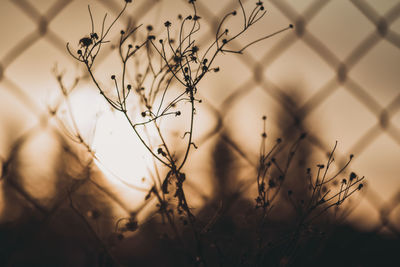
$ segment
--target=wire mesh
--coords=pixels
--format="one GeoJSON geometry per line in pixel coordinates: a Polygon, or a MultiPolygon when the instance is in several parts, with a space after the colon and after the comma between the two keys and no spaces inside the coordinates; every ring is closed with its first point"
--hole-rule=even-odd
{"type": "MultiPolygon", "coordinates": [[[[297,123],[286,125],[287,129],[309,119],[312,114],[326,107],[326,103],[335,98],[335,107],[341,110],[342,100],[334,95],[338,92],[345,92],[351,106],[360,107],[368,118],[359,137],[348,143],[348,151],[357,155],[360,159],[378,139],[384,136],[390,139],[393,151],[399,151],[400,141],[400,93],[398,89],[399,79],[395,80],[397,88],[391,88],[389,100],[382,100],[380,88],[371,88],[356,75],[357,69],[369,63],[367,59],[382,42],[394,57],[400,57],[400,3],[395,1],[387,7],[376,6],[377,2],[354,0],[350,1],[305,1],[308,5],[300,6],[292,1],[270,0],[266,5],[272,9],[279,21],[289,21],[295,25],[295,32],[278,39],[266,52],[257,50],[257,55],[250,53],[246,56],[234,56],[237,64],[250,74],[241,79],[239,84],[229,89],[217,102],[208,95],[204,95],[207,111],[216,123],[201,136],[199,143],[203,143],[213,137],[223,134],[223,130],[228,128],[240,132],[238,125],[232,124],[231,120],[237,104],[256,92],[256,95],[265,95],[273,100],[281,112],[285,112],[297,123]],[[298,105],[293,105],[290,93],[274,81],[269,73],[276,62],[285,57],[285,53],[299,43],[313,53],[324,66],[332,74],[318,84],[307,99],[298,105]],[[368,25],[365,32],[353,38],[351,44],[344,40],[335,40],[348,45],[344,49],[340,44],[330,41],[336,37],[322,34],[315,26],[327,14],[333,14],[339,22],[347,13],[368,25]],[[346,11],[339,9],[344,6],[346,11]],[[339,2],[339,7],[334,6],[339,2]]],[[[16,155],[6,153],[29,142],[41,132],[49,130],[46,122],[52,118],[44,105],[37,100],[33,86],[24,81],[26,76],[29,81],[29,68],[24,68],[22,73],[17,72],[18,66],[33,54],[48,51],[57,55],[66,55],[65,45],[70,35],[66,30],[58,29],[62,15],[68,12],[68,7],[79,2],[70,0],[39,1],[16,0],[2,2],[2,12],[12,12],[13,16],[7,23],[12,25],[3,41],[0,58],[0,89],[5,96],[0,100],[4,106],[10,97],[14,107],[23,110],[23,119],[15,115],[14,120],[22,120],[20,134],[11,142],[13,147],[2,151],[1,159],[3,167],[1,182],[3,186],[13,171],[12,161],[16,155]]],[[[94,179],[81,178],[77,180],[65,179],[64,186],[70,191],[60,192],[49,204],[40,200],[16,180],[10,180],[8,188],[16,191],[21,205],[31,206],[42,214],[42,220],[46,221],[61,208],[69,203],[71,193],[73,196],[88,183],[94,184],[97,192],[92,194],[103,194],[124,212],[129,213],[129,209],[110,188],[106,188],[94,179]]],[[[383,228],[399,235],[398,213],[400,189],[400,182],[391,185],[391,192],[376,189],[370,185],[364,198],[369,204],[369,209],[378,214],[378,218],[373,229],[380,232],[383,228]]],[[[197,4],[202,18],[202,23],[214,28],[218,18],[238,5],[235,1],[223,1],[216,8],[199,0],[197,4]]],[[[151,3],[138,3],[133,17],[135,21],[139,21],[151,11],[161,7],[164,1],[155,0],[151,3]]],[[[311,132],[308,141],[324,154],[330,150],[329,141],[321,134],[311,132]]],[[[247,157],[241,141],[224,134],[223,139],[250,164],[257,164],[247,157]]],[[[116,14],[122,5],[116,1],[103,0],[96,3],[112,14],[116,14]]],[[[77,18],[81,24],[87,22],[87,17],[77,18]]],[[[1,112],[6,115],[15,112],[8,109],[1,112]]],[[[385,66],[373,66],[377,71],[385,66]]],[[[2,22],[3,31],[9,27],[2,22]]],[[[338,120],[350,119],[343,115],[338,120]]],[[[379,152],[385,157],[384,149],[379,152]]],[[[56,140],[57,132],[53,136],[56,140]]],[[[394,67],[400,67],[398,63],[394,67]]]]}

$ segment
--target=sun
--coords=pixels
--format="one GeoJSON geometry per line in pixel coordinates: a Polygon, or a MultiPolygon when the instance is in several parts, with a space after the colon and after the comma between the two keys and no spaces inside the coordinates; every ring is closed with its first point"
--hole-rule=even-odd
{"type": "MultiPolygon", "coordinates": [[[[94,153],[94,163],[103,173],[110,185],[125,185],[129,193],[123,195],[130,195],[130,200],[142,198],[143,193],[148,191],[153,184],[153,172],[155,164],[150,152],[146,148],[137,136],[123,113],[113,110],[107,103],[101,95],[92,88],[81,88],[69,97],[69,105],[65,107],[64,116],[61,120],[68,124],[71,131],[78,132],[82,137],[86,143],[94,153]],[[132,194],[132,189],[137,189],[137,194],[132,194]]],[[[130,120],[135,121],[139,119],[140,111],[137,118],[133,114],[130,120]]],[[[146,131],[148,139],[152,139],[151,131],[146,131]]]]}

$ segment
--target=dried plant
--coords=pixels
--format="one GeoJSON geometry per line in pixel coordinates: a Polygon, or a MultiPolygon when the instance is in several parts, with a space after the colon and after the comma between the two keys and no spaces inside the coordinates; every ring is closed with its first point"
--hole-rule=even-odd
{"type": "Polygon", "coordinates": [[[348,179],[341,178],[348,167],[354,156],[350,155],[348,161],[338,170],[334,174],[330,170],[335,160],[334,156],[337,146],[337,140],[329,155],[326,164],[317,164],[316,169],[316,173],[313,178],[312,169],[307,167],[305,183],[308,183],[308,192],[297,199],[293,190],[289,188],[286,192],[281,192],[284,184],[287,179],[299,179],[302,175],[300,174],[296,177],[288,177],[288,171],[291,166],[296,153],[299,149],[302,140],[306,139],[307,133],[302,133],[293,143],[288,150],[286,161],[278,162],[275,157],[279,153],[278,149],[282,142],[280,138],[277,139],[275,145],[267,152],[266,145],[267,134],[265,131],[266,116],[263,116],[264,128],[259,159],[259,165],[257,169],[257,185],[258,195],[256,199],[256,209],[261,209],[261,214],[259,226],[259,239],[258,248],[261,252],[261,254],[265,254],[265,248],[278,240],[265,240],[265,233],[267,225],[273,211],[278,212],[281,207],[277,201],[282,201],[282,193],[296,212],[293,220],[294,226],[282,240],[286,240],[287,250],[282,257],[285,262],[289,263],[293,261],[294,252],[302,238],[303,234],[309,232],[312,227],[312,223],[320,217],[331,208],[336,207],[336,212],[343,202],[356,192],[362,189],[364,177],[360,177],[353,172],[351,172],[348,179]],[[340,182],[340,186],[336,191],[335,186],[340,182]]]}
{"type": "MultiPolygon", "coordinates": [[[[215,32],[215,37],[207,47],[199,48],[196,38],[201,31],[201,18],[197,11],[195,0],[188,1],[192,8],[192,14],[185,17],[179,16],[180,21],[175,33],[173,22],[165,21],[165,33],[160,37],[153,34],[154,30],[150,25],[146,27],[144,38],[139,35],[144,25],[130,25],[120,32],[116,47],[118,52],[121,69],[109,74],[109,81],[104,81],[95,71],[96,62],[104,47],[110,42],[109,37],[118,20],[122,17],[131,1],[125,0],[123,8],[113,21],[108,25],[105,14],[100,31],[96,30],[90,7],[88,8],[91,24],[91,29],[87,36],[80,38],[76,48],[67,43],[67,50],[74,59],[85,67],[85,72],[104,99],[113,110],[122,114],[138,138],[157,163],[152,185],[146,196],[144,201],[157,200],[157,210],[163,221],[167,222],[174,234],[173,238],[184,248],[188,237],[178,224],[176,218],[183,218],[182,223],[189,226],[194,244],[194,252],[187,248],[186,252],[195,265],[204,266],[210,261],[204,241],[209,239],[209,232],[220,216],[221,210],[217,211],[212,220],[204,225],[195,218],[187,199],[184,188],[186,177],[184,169],[192,150],[197,148],[194,138],[194,128],[197,106],[203,102],[198,97],[198,93],[201,89],[200,82],[206,77],[221,70],[214,64],[219,55],[241,54],[252,45],[292,28],[292,25],[272,34],[263,36],[235,50],[230,48],[230,43],[239,38],[261,19],[266,13],[263,3],[258,0],[249,12],[239,0],[239,12],[235,11],[226,14],[221,20],[215,32]],[[171,141],[168,137],[168,130],[161,126],[164,119],[187,116],[187,123],[181,137],[171,141]],[[244,25],[239,29],[229,29],[229,19],[239,15],[244,25]],[[162,166],[166,174],[162,179],[158,173],[157,166],[162,166]],[[154,129],[155,136],[148,137],[149,129],[154,129]],[[185,104],[189,104],[190,108],[186,109],[185,104]]],[[[353,157],[337,173],[330,175],[328,171],[334,161],[335,145],[326,164],[317,166],[317,174],[313,179],[311,168],[307,173],[310,193],[308,199],[296,200],[292,190],[287,190],[287,196],[297,214],[295,227],[288,231],[289,240],[285,235],[288,252],[282,257],[289,262],[293,259],[293,249],[297,247],[302,235],[314,221],[330,208],[339,206],[349,197],[362,187],[363,178],[351,173],[349,179],[343,179],[339,190],[335,192],[331,186],[341,175],[353,157]]],[[[266,151],[266,134],[264,129],[256,180],[258,196],[256,202],[252,204],[258,227],[252,229],[259,237],[249,261],[254,265],[263,265],[270,250],[269,245],[272,241],[265,238],[271,213],[275,211],[276,203],[282,199],[282,189],[295,154],[306,134],[302,134],[289,149],[287,159],[283,164],[275,158],[281,143],[280,138],[270,151],[266,151]]],[[[89,144],[82,136],[71,112],[72,132],[61,120],[60,123],[73,140],[81,144],[96,158],[89,144]]],[[[136,231],[139,226],[135,213],[131,217],[118,219],[116,231],[121,239],[125,231],[136,231]]],[[[68,104],[70,94],[80,80],[78,78],[69,89],[64,85],[63,74],[56,72],[58,81],[65,100],[68,104]]],[[[57,115],[57,107],[51,112],[57,115]]],[[[71,200],[71,208],[77,210],[71,200]]]]}

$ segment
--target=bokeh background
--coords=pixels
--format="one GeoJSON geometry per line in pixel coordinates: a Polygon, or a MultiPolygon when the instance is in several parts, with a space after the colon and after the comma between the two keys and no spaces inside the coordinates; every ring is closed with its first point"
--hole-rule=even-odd
{"type": "MultiPolygon", "coordinates": [[[[367,178],[366,190],[354,199],[353,209],[347,220],[363,230],[399,235],[400,227],[400,2],[395,0],[375,1],[342,0],[324,1],[269,0],[264,2],[267,12],[266,16],[242,38],[233,43],[231,47],[240,47],[257,38],[284,28],[291,22],[296,28],[257,44],[241,55],[227,55],[216,63],[222,70],[216,75],[211,75],[203,84],[199,92],[204,104],[200,107],[195,139],[199,148],[193,155],[188,165],[188,172],[192,178],[188,186],[200,196],[206,197],[210,190],[200,182],[210,175],[212,165],[208,159],[215,140],[221,138],[239,159],[239,165],[252,169],[256,168],[262,129],[261,116],[267,115],[267,132],[272,139],[297,129],[308,131],[308,136],[304,144],[313,152],[313,164],[326,162],[326,154],[338,140],[336,156],[339,164],[345,162],[350,154],[356,155],[349,169],[367,178]]],[[[27,206],[39,210],[44,214],[54,214],[69,202],[65,188],[74,185],[73,192],[88,192],[94,196],[102,195],[102,201],[113,203],[109,223],[113,223],[136,207],[140,207],[150,183],[145,179],[150,165],[141,146],[119,118],[106,113],[102,101],[85,78],[74,93],[73,110],[83,136],[92,143],[99,159],[99,172],[106,173],[85,183],[60,181],[59,164],[63,131],[57,124],[49,111],[62,96],[53,71],[55,67],[64,72],[68,84],[80,71],[80,67],[66,52],[66,42],[77,48],[79,39],[91,32],[87,4],[91,5],[95,23],[99,27],[103,14],[108,13],[110,21],[121,9],[124,1],[110,0],[86,1],[60,0],[0,0],[0,162],[2,169],[0,204],[2,222],[11,221],[27,206]],[[16,156],[22,169],[21,180],[6,185],[7,172],[16,156]],[[7,208],[7,197],[14,193],[19,196],[13,198],[13,213],[7,208]]],[[[171,0],[137,0],[130,6],[113,33],[115,37],[127,22],[153,24],[156,34],[164,30],[163,24],[167,19],[176,22],[178,13],[186,14],[190,11],[187,1],[171,0]]],[[[204,34],[199,39],[200,48],[210,41],[210,32],[217,27],[219,19],[228,12],[239,9],[237,1],[208,1],[196,1],[204,34]]],[[[105,49],[97,64],[106,72],[114,66],[113,52],[105,49]]],[[[230,29],[241,28],[241,20],[232,20],[230,29]]],[[[255,3],[249,0],[244,2],[247,8],[255,3]]],[[[248,177],[249,173],[244,172],[242,177],[248,177]]]]}

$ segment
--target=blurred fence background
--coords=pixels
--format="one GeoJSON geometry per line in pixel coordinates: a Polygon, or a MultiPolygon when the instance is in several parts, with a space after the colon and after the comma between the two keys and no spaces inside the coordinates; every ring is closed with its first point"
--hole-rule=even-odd
{"type": "MultiPolygon", "coordinates": [[[[399,235],[400,229],[400,1],[368,1],[269,0],[264,3],[268,14],[248,36],[249,40],[284,27],[293,22],[295,30],[257,44],[243,55],[232,55],[227,61],[219,62],[222,72],[206,82],[200,93],[204,102],[202,112],[206,113],[198,144],[207,150],[207,141],[222,134],[229,147],[243,157],[244,164],[256,166],[258,143],[245,138],[251,136],[258,137],[261,132],[261,115],[268,115],[268,132],[286,132],[307,123],[307,141],[314,149],[318,159],[324,158],[333,146],[335,139],[339,141],[338,158],[346,158],[350,153],[356,156],[351,168],[368,179],[367,189],[349,219],[365,229],[379,232],[383,231],[399,235]],[[282,113],[290,119],[282,123],[282,113]]],[[[59,208],[69,204],[67,191],[55,193],[49,200],[41,195],[45,184],[51,181],[49,177],[58,175],[58,167],[49,161],[56,153],[50,149],[59,142],[52,125],[47,123],[51,118],[47,108],[53,91],[58,88],[51,71],[56,62],[60,68],[73,72],[76,64],[67,54],[65,44],[76,41],[90,30],[87,3],[92,6],[98,22],[106,11],[112,17],[119,12],[124,1],[110,0],[86,1],[60,0],[5,0],[0,3],[0,107],[0,159],[2,171],[3,201],[12,189],[17,193],[17,205],[33,207],[45,215],[55,214],[59,208]],[[5,185],[13,158],[14,148],[31,145],[35,152],[28,155],[30,170],[23,180],[5,185]]],[[[136,0],[127,13],[133,21],[148,24],[163,25],[162,14],[173,14],[183,6],[183,13],[187,11],[186,1],[136,0]]],[[[237,0],[203,1],[197,3],[203,29],[214,29],[224,14],[238,8],[237,0]]],[[[100,182],[92,195],[103,194],[124,209],[126,205],[112,189],[102,186],[100,182]]],[[[88,182],[74,183],[74,193],[84,189],[88,182]]],[[[3,220],[12,220],[7,213],[7,203],[2,202],[3,220]]],[[[247,43],[243,40],[236,42],[237,47],[247,43]]],[[[90,183],[97,184],[94,178],[90,183]]]]}

